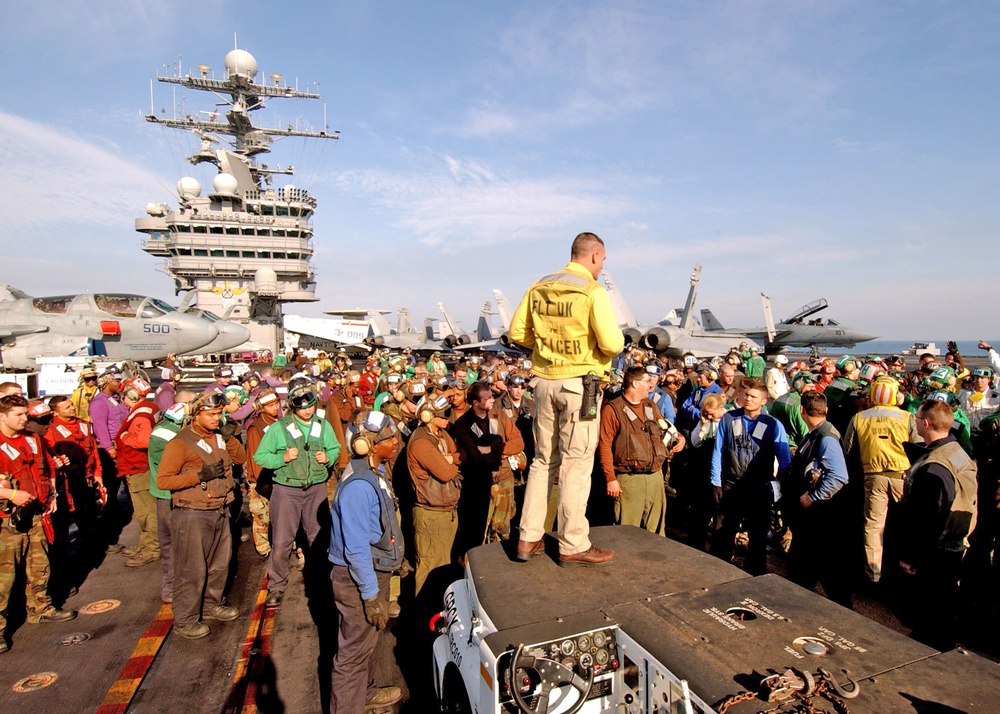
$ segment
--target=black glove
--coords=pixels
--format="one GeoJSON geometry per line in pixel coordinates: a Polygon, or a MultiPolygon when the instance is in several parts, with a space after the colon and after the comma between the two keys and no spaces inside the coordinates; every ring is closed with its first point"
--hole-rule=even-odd
{"type": "Polygon", "coordinates": [[[238,422],[234,421],[228,421],[219,427],[218,432],[226,442],[227,441],[240,432],[240,426],[238,422]]]}
{"type": "Polygon", "coordinates": [[[954,354],[958,354],[959,352],[957,344],[955,341],[947,341],[947,347],[948,351],[954,354]]]}
{"type": "Polygon", "coordinates": [[[384,630],[387,626],[389,617],[386,603],[377,595],[363,601],[364,612],[366,621],[378,630],[384,630]]]}
{"type": "Polygon", "coordinates": [[[220,460],[210,464],[204,464],[199,472],[199,480],[204,483],[215,479],[222,478],[225,474],[224,462],[220,460]]]}

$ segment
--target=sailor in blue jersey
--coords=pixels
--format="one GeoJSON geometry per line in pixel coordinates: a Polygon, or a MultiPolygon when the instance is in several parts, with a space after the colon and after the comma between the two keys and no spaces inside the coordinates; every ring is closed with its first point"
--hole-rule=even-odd
{"type": "Polygon", "coordinates": [[[821,583],[828,598],[848,608],[852,607],[849,573],[846,566],[851,561],[844,547],[849,541],[846,530],[849,523],[842,498],[834,498],[848,482],[848,470],[839,432],[828,420],[828,398],[819,391],[806,391],[801,398],[800,413],[809,430],[799,444],[782,486],[783,496],[781,508],[784,523],[791,529],[792,537],[789,559],[789,578],[809,590],[821,583]]]}
{"type": "Polygon", "coordinates": [[[746,393],[745,406],[726,413],[719,422],[711,464],[711,484],[719,506],[712,552],[728,562],[733,556],[735,536],[741,526],[748,532],[748,554],[744,568],[752,574],[757,575],[766,573],[766,539],[770,524],[771,507],[780,496],[778,481],[790,466],[791,456],[786,433],[781,423],[761,410],[769,395],[760,380],[747,378],[743,383],[746,393]],[[774,466],[777,459],[777,474],[774,466]]]}
{"type": "Polygon", "coordinates": [[[697,368],[697,386],[683,402],[678,410],[678,416],[676,426],[687,434],[699,424],[701,416],[701,401],[707,395],[713,393],[722,393],[722,389],[716,381],[718,377],[716,370],[709,363],[702,363],[697,368]]]}
{"type": "Polygon", "coordinates": [[[364,710],[391,706],[402,697],[399,687],[377,687],[375,683],[375,651],[380,632],[388,625],[388,595],[390,574],[402,567],[404,544],[394,502],[387,481],[391,476],[386,467],[398,448],[397,430],[392,419],[382,412],[367,412],[360,427],[348,435],[353,458],[343,473],[331,506],[331,538],[328,557],[333,566],[331,576],[336,606],[340,616],[337,653],[334,659],[331,704],[332,714],[361,714],[364,710]]]}

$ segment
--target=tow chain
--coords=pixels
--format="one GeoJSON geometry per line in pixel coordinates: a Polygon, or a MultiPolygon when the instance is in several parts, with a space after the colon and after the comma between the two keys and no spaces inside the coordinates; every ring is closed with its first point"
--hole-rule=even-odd
{"type": "Polygon", "coordinates": [[[777,706],[767,711],[793,712],[805,714],[832,714],[826,709],[817,707],[817,698],[822,697],[833,703],[836,714],[850,714],[850,710],[845,700],[857,697],[860,692],[858,684],[850,679],[849,689],[839,685],[828,670],[820,668],[815,676],[807,671],[788,669],[783,674],[773,674],[763,678],[756,691],[744,691],[725,697],[715,708],[719,714],[726,714],[731,707],[759,698],[777,706]]]}

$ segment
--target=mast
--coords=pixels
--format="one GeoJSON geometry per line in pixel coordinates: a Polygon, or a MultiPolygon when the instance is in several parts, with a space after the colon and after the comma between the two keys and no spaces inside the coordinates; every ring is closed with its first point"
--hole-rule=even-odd
{"type": "Polygon", "coordinates": [[[176,116],[176,100],[170,117],[165,111],[145,115],[146,121],[171,129],[189,131],[200,139],[200,147],[186,159],[193,165],[207,164],[216,167],[210,191],[203,196],[200,181],[190,176],[181,177],[177,184],[178,206],[146,204],[147,217],[136,219],[136,230],[147,235],[141,247],[150,254],[164,257],[167,274],[174,279],[176,293],[195,291],[198,307],[246,325],[251,331],[251,340],[274,351],[278,348],[283,303],[315,301],[315,273],[311,263],[315,198],[306,190],[289,185],[272,189],[275,175],[293,176],[293,165],[270,167],[258,160],[270,152],[276,138],[339,139],[339,131],[330,132],[324,121],[322,131],[307,131],[296,126],[278,127],[255,126],[251,116],[273,99],[320,99],[320,93],[288,86],[277,71],[258,82],[258,65],[251,53],[236,48],[225,55],[225,79],[217,79],[205,63],[183,75],[179,61],[173,74],[158,74],[156,78],[161,83],[214,95],[216,102],[211,110],[176,116]]]}

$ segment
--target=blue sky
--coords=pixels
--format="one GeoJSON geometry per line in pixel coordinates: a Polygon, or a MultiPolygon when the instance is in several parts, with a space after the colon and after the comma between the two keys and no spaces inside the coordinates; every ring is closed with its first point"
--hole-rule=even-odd
{"type": "MultiPolygon", "coordinates": [[[[639,320],[653,321],[683,302],[693,263],[704,264],[698,301],[729,327],[762,323],[759,292],[767,291],[778,318],[821,296],[829,300],[828,316],[891,339],[998,337],[991,307],[999,217],[1000,4],[983,2],[732,2],[274,3],[41,0],[0,6],[0,65],[6,85],[0,97],[0,164],[4,169],[4,200],[0,202],[1,279],[34,294],[116,289],[177,300],[158,260],[140,251],[133,223],[148,202],[164,202],[181,174],[211,180],[184,162],[196,139],[146,123],[152,77],[166,65],[208,63],[219,73],[236,37],[265,73],[280,71],[288,82],[319,82],[330,128],[342,131],[340,142],[279,142],[268,162],[297,165],[292,184],[314,191],[320,204],[314,223],[320,303],[287,309],[304,315],[344,306],[408,307],[417,323],[442,299],[469,330],[494,286],[516,302],[533,279],[565,264],[573,235],[587,229],[606,239],[610,269],[639,320]]],[[[254,116],[258,123],[322,125],[320,102],[275,102],[254,116]]],[[[209,94],[187,92],[187,112],[208,108],[209,94]]],[[[156,109],[172,106],[168,85],[154,86],[156,109]]]]}

